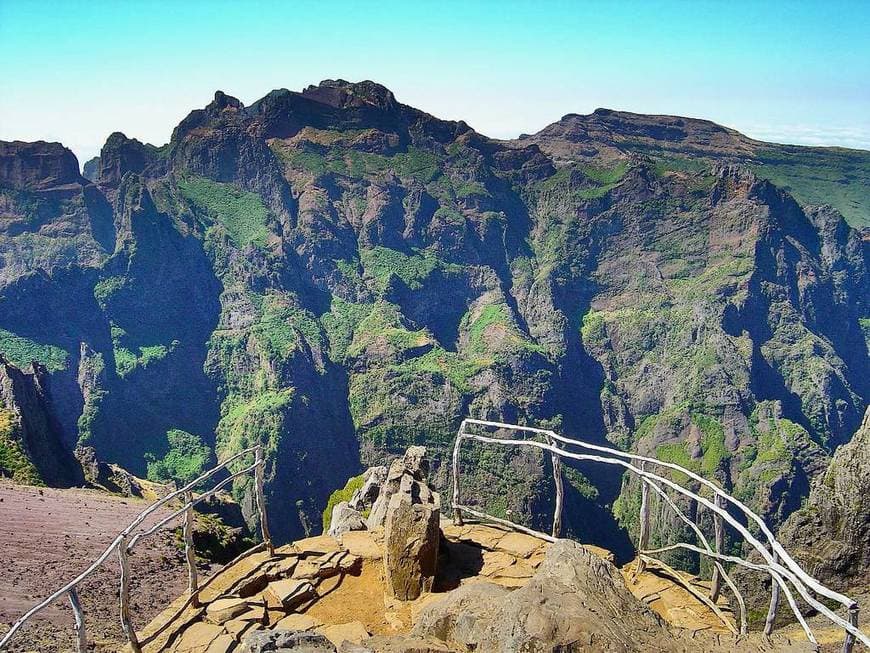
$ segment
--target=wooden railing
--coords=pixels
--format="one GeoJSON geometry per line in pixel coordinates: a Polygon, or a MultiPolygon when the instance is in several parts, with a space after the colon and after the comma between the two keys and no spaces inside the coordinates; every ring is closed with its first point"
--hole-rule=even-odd
{"type": "Polygon", "coordinates": [[[827,587],[805,572],[776,539],[761,517],[712,482],[679,465],[565,437],[550,430],[467,418],[462,422],[455,441],[452,456],[452,505],[454,522],[461,525],[463,512],[554,542],[561,534],[564,494],[561,475],[562,458],[620,466],[641,480],[641,502],[637,540],[638,558],[635,573],[642,572],[646,564],[652,561],[670,570],[656,555],[682,549],[710,558],[713,567],[709,596],[671,570],[672,576],[716,614],[735,635],[747,633],[747,618],[745,602],[738,588],[728,573],[726,565],[736,565],[767,574],[772,578],[771,598],[764,631],[768,636],[772,631],[781,595],[785,598],[808,639],[819,650],[818,641],[803,615],[792,588],[809,606],[845,632],[843,652],[851,653],[856,639],[870,648],[870,637],[858,628],[858,604],[852,599],[827,587]],[[493,516],[462,503],[460,489],[460,448],[464,441],[529,448],[549,452],[552,459],[556,496],[552,531],[548,534],[493,516]],[[654,492],[695,534],[698,544],[680,543],[649,549],[650,492],[654,492]],[[696,522],[688,517],[667,493],[667,488],[709,510],[713,518],[714,533],[712,544],[696,522]],[[724,538],[723,523],[727,523],[757,554],[761,562],[754,562],[723,552],[724,538]],[[723,580],[733,594],[740,612],[739,631],[722,613],[717,604],[723,580]],[[708,498],[654,471],[662,469],[677,472],[707,491],[708,498]],[[825,604],[825,600],[842,606],[848,613],[846,620],[825,604]],[[512,439],[502,436],[498,431],[519,433],[536,439],[512,439]],[[760,533],[757,538],[732,512],[740,515],[760,533]]]}
{"type": "Polygon", "coordinates": [[[274,551],[268,526],[263,490],[264,460],[261,446],[255,446],[239,452],[203,474],[193,481],[155,502],[143,511],[117,536],[85,571],[29,610],[16,621],[0,640],[0,651],[4,649],[24,624],[38,613],[59,599],[66,595],[74,612],[77,652],[84,653],[87,649],[87,638],[84,613],[78,595],[78,586],[101,567],[113,553],[117,552],[120,568],[120,583],[119,596],[121,625],[133,653],[141,653],[141,646],[130,618],[130,575],[129,554],[141,539],[149,536],[179,517],[183,516],[183,530],[188,578],[189,601],[194,605],[198,604],[199,587],[193,542],[194,506],[220,491],[238,477],[253,472],[255,484],[255,498],[263,542],[257,548],[264,546],[272,555],[274,551]],[[194,496],[193,491],[220,471],[228,468],[230,464],[253,453],[254,463],[229,475],[210,489],[194,496]],[[178,497],[183,497],[184,504],[146,530],[136,531],[151,514],[178,497]]]}

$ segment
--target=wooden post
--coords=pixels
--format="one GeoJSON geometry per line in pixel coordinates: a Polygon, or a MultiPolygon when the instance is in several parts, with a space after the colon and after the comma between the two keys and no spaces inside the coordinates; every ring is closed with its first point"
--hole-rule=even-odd
{"type": "Polygon", "coordinates": [[[129,590],[130,576],[130,570],[127,549],[127,537],[122,537],[118,545],[118,549],[120,568],[120,589],[119,593],[120,605],[120,618],[122,627],[130,645],[132,653],[141,653],[141,648],[138,641],[135,630],[130,619],[130,594],[129,590]]]}
{"type": "MultiPolygon", "coordinates": [[[[563,506],[564,498],[563,481],[560,456],[551,450],[551,459],[556,493],[552,533],[553,538],[560,538],[562,528],[563,506]]],[[[552,446],[556,446],[551,436],[547,435],[547,442],[552,446]]]]}
{"type": "Polygon", "coordinates": [[[185,554],[188,571],[188,594],[192,597],[191,601],[192,607],[198,607],[199,603],[198,594],[198,581],[196,565],[196,559],[193,536],[194,521],[195,517],[192,503],[194,495],[189,491],[184,494],[184,500],[187,505],[184,520],[183,531],[185,546],[185,554]]]}
{"type": "MultiPolygon", "coordinates": [[[[641,476],[642,491],[640,512],[639,515],[639,531],[637,548],[638,552],[637,564],[635,574],[639,574],[643,572],[645,568],[645,562],[639,553],[647,548],[649,535],[649,491],[648,484],[645,478],[641,476]]],[[[641,461],[640,470],[645,471],[646,463],[641,461]]]]}
{"type": "MultiPolygon", "coordinates": [[[[849,607],[849,623],[857,629],[858,625],[859,608],[858,604],[854,604],[849,607]]],[[[843,653],[852,653],[855,640],[855,636],[851,633],[847,631],[842,649],[843,653]]]]}
{"type": "Polygon", "coordinates": [[[452,459],[453,473],[453,494],[452,499],[453,505],[452,512],[453,524],[461,527],[464,523],[461,510],[457,506],[460,502],[460,486],[459,477],[460,473],[459,458],[459,449],[462,437],[463,428],[461,425],[454,447],[452,459]]]}
{"type": "Polygon", "coordinates": [[[262,445],[258,445],[255,450],[255,487],[256,503],[259,515],[262,538],[265,544],[270,556],[274,556],[274,548],[269,531],[265,505],[264,488],[264,461],[262,449],[262,445]]]}
{"type": "MultiPolygon", "coordinates": [[[[716,553],[721,553],[724,546],[724,534],[721,515],[714,511],[713,513],[714,533],[714,547],[716,553]]],[[[711,599],[714,603],[718,600],[721,589],[721,577],[718,565],[714,565],[713,568],[711,583],[711,599]]],[[[722,503],[721,496],[717,493],[714,498],[714,505],[719,508],[723,508],[722,503]]]]}
{"type": "Polygon", "coordinates": [[[68,591],[68,597],[74,613],[76,637],[76,649],[77,653],[86,653],[87,647],[86,631],[83,610],[77,594],[76,588],[74,587],[68,591]]]}
{"type": "MultiPolygon", "coordinates": [[[[774,624],[778,607],[780,591],[780,586],[772,576],[772,581],[771,598],[769,608],[764,627],[764,634],[768,636],[773,632],[774,624]]],[[[778,555],[774,550],[772,558],[775,563],[779,561],[778,555]]]]}

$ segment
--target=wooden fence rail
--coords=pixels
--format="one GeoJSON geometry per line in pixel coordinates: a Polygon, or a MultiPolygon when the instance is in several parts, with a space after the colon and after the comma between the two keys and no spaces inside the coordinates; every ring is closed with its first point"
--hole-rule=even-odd
{"type": "Polygon", "coordinates": [[[141,648],[130,615],[130,575],[129,554],[140,540],[156,532],[174,519],[183,516],[183,530],[188,578],[189,599],[193,605],[197,605],[199,588],[193,539],[193,507],[218,492],[238,477],[253,472],[255,499],[263,542],[254,548],[264,546],[271,556],[274,550],[269,532],[263,487],[264,477],[264,461],[262,447],[258,445],[239,452],[201,475],[196,479],[155,502],[140,513],[106,548],[91,565],[75,578],[33,607],[18,619],[0,641],[0,651],[6,649],[7,645],[26,622],[60,598],[66,595],[71,605],[75,619],[76,645],[78,653],[84,653],[87,649],[87,639],[84,614],[77,591],[78,586],[101,567],[113,553],[117,552],[120,568],[119,606],[121,625],[133,653],[141,653],[141,648]],[[207,491],[195,496],[192,491],[234,462],[250,454],[255,455],[253,464],[231,474],[207,491]],[[183,497],[183,505],[147,529],[134,533],[152,513],[178,497],[183,497]]]}
{"type": "MultiPolygon", "coordinates": [[[[555,541],[561,528],[563,505],[561,462],[562,458],[620,466],[641,480],[641,504],[637,536],[638,559],[635,573],[642,571],[645,563],[657,554],[682,549],[709,558],[713,564],[710,596],[699,597],[734,631],[733,627],[720,613],[716,604],[723,581],[734,596],[740,611],[739,633],[745,634],[747,630],[746,606],[743,598],[727,571],[726,564],[741,566],[770,575],[772,580],[771,601],[765,628],[766,635],[772,631],[780,595],[784,596],[808,640],[818,649],[818,641],[804,618],[792,589],[811,607],[845,632],[843,653],[851,653],[856,640],[870,647],[870,637],[858,628],[858,604],[852,599],[825,586],[806,572],[780,544],[762,518],[711,481],[679,465],[565,437],[550,430],[468,418],[461,423],[452,453],[452,502],[454,522],[461,525],[464,513],[526,532],[549,541],[555,541]],[[460,493],[460,447],[465,440],[488,444],[530,448],[549,452],[552,457],[556,495],[552,536],[488,514],[463,502],[460,493]],[[649,548],[649,529],[650,491],[654,492],[693,531],[701,546],[679,543],[654,549],[649,548]],[[711,512],[714,530],[712,546],[695,521],[689,518],[670,497],[668,489],[711,512]],[[740,557],[724,554],[724,524],[728,524],[758,555],[762,562],[753,563],[740,557]],[[712,496],[712,500],[658,473],[659,469],[680,472],[674,477],[693,482],[712,496]],[[520,433],[541,439],[513,439],[498,436],[499,430],[520,433]],[[849,616],[845,620],[825,603],[838,604],[847,610],[849,616]],[[756,527],[760,534],[757,538],[741,520],[756,527]]],[[[698,588],[686,588],[695,594],[698,588]]]]}

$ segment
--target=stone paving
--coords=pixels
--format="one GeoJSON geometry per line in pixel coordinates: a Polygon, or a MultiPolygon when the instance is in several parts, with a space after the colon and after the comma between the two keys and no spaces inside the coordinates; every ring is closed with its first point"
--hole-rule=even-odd
{"type": "MultiPolygon", "coordinates": [[[[408,633],[420,608],[462,584],[487,581],[511,588],[524,587],[544,558],[549,544],[535,537],[490,526],[471,524],[459,527],[442,520],[442,553],[435,588],[415,601],[397,601],[388,597],[384,583],[382,531],[351,531],[336,538],[322,536],[305,539],[277,549],[273,559],[264,552],[255,553],[216,574],[201,591],[199,607],[185,606],[186,596],[178,599],[139,634],[145,653],[168,651],[175,653],[230,653],[251,632],[270,629],[313,630],[339,646],[345,641],[357,643],[371,635],[391,635],[408,633]]],[[[633,592],[674,625],[697,630],[718,629],[706,608],[683,590],[683,595],[673,594],[673,583],[647,572],[638,581],[626,583],[633,592]]],[[[612,559],[610,552],[588,546],[600,557],[612,559]]]]}

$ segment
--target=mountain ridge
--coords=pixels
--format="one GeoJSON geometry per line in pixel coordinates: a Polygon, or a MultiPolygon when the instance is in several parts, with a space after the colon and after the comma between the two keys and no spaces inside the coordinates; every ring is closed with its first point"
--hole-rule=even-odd
{"type": "MultiPolygon", "coordinates": [[[[277,536],[284,540],[313,528],[331,490],[365,464],[419,441],[434,446],[435,484],[447,483],[443,453],[461,417],[468,414],[551,424],[572,433],[688,463],[723,482],[777,524],[796,507],[834,448],[851,438],[867,405],[867,243],[835,210],[801,204],[746,163],[616,143],[569,162],[558,157],[578,144],[561,133],[508,142],[489,139],[460,122],[444,121],[397,102],[385,87],[336,81],[301,92],[274,91],[247,108],[224,92],[180,121],[169,144],[157,148],[113,133],[92,175],[57,187],[35,162],[4,145],[0,178],[0,352],[24,368],[34,353],[52,365],[53,401],[66,447],[91,446],[99,457],[145,475],[148,455],[163,466],[179,456],[165,434],[179,430],[214,457],[258,441],[267,445],[269,500],[283,506],[277,536]]],[[[585,466],[571,471],[569,527],[624,554],[630,545],[621,527],[635,518],[636,488],[585,466]]],[[[533,456],[489,458],[471,481],[481,503],[532,520],[549,511],[545,467],[533,456]]],[[[236,494],[250,518],[250,488],[237,485],[236,494]]]]}

